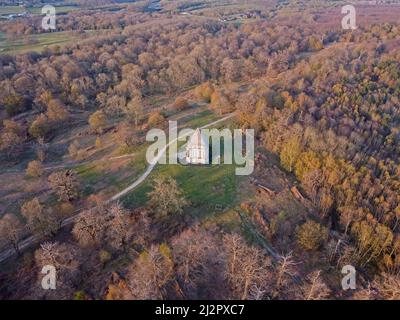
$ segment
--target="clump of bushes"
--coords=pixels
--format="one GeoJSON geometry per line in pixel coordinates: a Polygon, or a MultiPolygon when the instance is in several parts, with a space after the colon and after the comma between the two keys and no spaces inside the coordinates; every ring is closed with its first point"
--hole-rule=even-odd
{"type": "Polygon", "coordinates": [[[37,160],[29,161],[26,171],[27,176],[36,178],[42,176],[44,171],[43,166],[41,162],[37,160]]]}
{"type": "Polygon", "coordinates": [[[328,230],[323,226],[316,222],[311,220],[309,220],[299,227],[297,229],[297,243],[303,248],[310,251],[317,250],[327,239],[328,234],[328,230]]]}

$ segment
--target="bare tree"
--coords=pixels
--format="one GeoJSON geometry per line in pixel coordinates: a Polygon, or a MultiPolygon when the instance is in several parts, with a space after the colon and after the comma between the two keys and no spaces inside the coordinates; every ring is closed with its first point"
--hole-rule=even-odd
{"type": "Polygon", "coordinates": [[[183,207],[188,203],[183,196],[183,192],[179,189],[176,182],[173,178],[169,177],[160,176],[154,180],[154,186],[153,191],[147,194],[150,198],[150,204],[160,216],[165,216],[169,214],[176,213],[183,213],[183,207]]]}
{"type": "Polygon", "coordinates": [[[33,199],[24,203],[21,208],[21,213],[27,220],[28,227],[30,231],[37,235],[44,236],[48,235],[53,234],[58,230],[59,224],[56,218],[52,213],[52,211],[47,209],[40,203],[38,198],[33,198],[33,199]]]}
{"type": "Polygon", "coordinates": [[[88,246],[97,245],[101,243],[104,238],[104,232],[106,225],[106,211],[104,207],[100,206],[95,208],[87,210],[80,214],[73,227],[72,233],[81,246],[88,246]]]}
{"type": "Polygon", "coordinates": [[[385,273],[380,276],[377,276],[374,280],[372,284],[373,287],[376,288],[378,294],[382,299],[389,300],[400,300],[400,275],[390,274],[385,273]]]}
{"type": "MultiPolygon", "coordinates": [[[[40,289],[37,289],[35,295],[46,295],[42,298],[51,299],[71,299],[79,280],[80,272],[79,268],[81,263],[81,258],[77,247],[70,244],[54,242],[46,242],[41,244],[39,249],[34,252],[36,265],[39,271],[45,266],[48,265],[54,266],[56,270],[56,290],[41,290],[37,292],[40,289]]],[[[40,274],[37,281],[41,281],[44,275],[40,274]]],[[[41,288],[41,286],[37,284],[36,288],[41,288]]]]}
{"type": "Polygon", "coordinates": [[[133,146],[138,143],[138,138],[137,133],[128,122],[121,122],[117,127],[114,136],[115,137],[115,141],[122,146],[126,147],[130,147],[133,146]]]}
{"type": "Polygon", "coordinates": [[[358,290],[353,294],[352,299],[357,300],[376,300],[377,294],[377,290],[372,287],[371,283],[368,283],[366,287],[358,290]]]}
{"type": "Polygon", "coordinates": [[[128,285],[135,299],[162,299],[166,298],[165,286],[173,279],[173,260],[169,248],[165,245],[152,245],[149,250],[142,253],[140,255],[134,262],[130,268],[128,275],[128,285]]]}
{"type": "Polygon", "coordinates": [[[46,157],[46,152],[48,148],[47,147],[44,141],[44,138],[38,138],[37,140],[38,144],[35,147],[36,154],[39,161],[43,163],[46,157]]]}
{"type": "Polygon", "coordinates": [[[293,283],[293,279],[297,274],[296,267],[297,263],[294,261],[291,251],[287,254],[282,256],[281,257],[276,267],[276,276],[275,289],[273,295],[274,298],[278,297],[281,294],[293,283]]]}
{"type": "Polygon", "coordinates": [[[250,294],[256,285],[261,291],[269,287],[271,282],[271,262],[268,256],[260,249],[247,245],[239,235],[235,234],[226,234],[223,238],[223,253],[225,253],[226,264],[225,275],[231,291],[231,298],[244,300],[249,298],[250,294]]]}
{"type": "Polygon", "coordinates": [[[91,129],[95,132],[100,134],[103,133],[104,130],[107,124],[107,119],[105,113],[101,110],[95,112],[90,116],[88,121],[91,129]]]}
{"type": "Polygon", "coordinates": [[[125,111],[129,119],[133,121],[137,128],[143,116],[143,100],[141,96],[142,95],[137,94],[126,106],[125,111]]]}
{"type": "Polygon", "coordinates": [[[186,230],[172,240],[172,250],[176,273],[179,284],[184,293],[185,298],[194,299],[198,299],[200,293],[198,289],[200,287],[211,287],[210,278],[209,273],[213,272],[211,267],[221,261],[220,260],[217,248],[217,242],[215,238],[210,232],[202,230],[198,227],[194,227],[186,230]]]}
{"type": "Polygon", "coordinates": [[[24,140],[24,130],[21,125],[16,122],[12,120],[4,120],[3,123],[4,127],[0,134],[0,150],[6,152],[8,157],[14,154],[19,148],[24,140]]]}
{"type": "Polygon", "coordinates": [[[48,102],[46,116],[47,114],[48,119],[52,121],[63,121],[67,119],[69,115],[69,114],[65,107],[61,101],[57,99],[53,99],[48,102]]]}
{"type": "Polygon", "coordinates": [[[142,208],[140,208],[133,211],[132,215],[135,219],[134,224],[134,239],[135,243],[143,247],[147,244],[151,236],[150,227],[151,222],[148,216],[148,211],[142,208]]]}
{"type": "Polygon", "coordinates": [[[5,131],[1,133],[0,139],[0,150],[6,152],[8,157],[10,158],[13,153],[15,153],[23,141],[23,139],[19,136],[13,132],[7,131],[5,131]]]}
{"type": "Polygon", "coordinates": [[[43,166],[41,162],[37,160],[34,160],[29,162],[26,171],[27,176],[32,177],[38,177],[42,176],[44,171],[43,166]]]}
{"type": "Polygon", "coordinates": [[[110,245],[116,249],[124,249],[133,235],[132,225],[130,224],[128,212],[122,207],[120,203],[113,203],[108,210],[109,220],[106,230],[107,234],[107,238],[110,245]]]}
{"type": "Polygon", "coordinates": [[[318,270],[313,272],[307,276],[306,281],[303,285],[300,291],[300,299],[309,300],[323,300],[329,298],[330,291],[326,284],[322,281],[321,276],[321,272],[322,271],[318,270]]]}
{"type": "Polygon", "coordinates": [[[40,139],[44,139],[51,129],[50,125],[49,120],[46,115],[42,113],[43,114],[38,115],[35,120],[31,123],[31,125],[29,129],[29,133],[35,138],[40,139]]]}
{"type": "Polygon", "coordinates": [[[40,245],[40,249],[35,252],[35,259],[37,264],[43,266],[47,264],[52,265],[59,270],[64,268],[67,269],[72,270],[77,268],[78,262],[74,258],[74,253],[76,253],[76,248],[69,246],[65,244],[61,244],[57,242],[45,242],[40,245]]]}
{"type": "Polygon", "coordinates": [[[0,221],[0,237],[8,242],[12,245],[18,255],[20,253],[18,244],[22,236],[23,232],[23,227],[20,221],[13,215],[8,213],[3,216],[0,221]]]}
{"type": "Polygon", "coordinates": [[[77,199],[78,195],[78,191],[79,183],[77,179],[76,174],[71,170],[67,170],[65,171],[55,172],[50,175],[48,179],[51,187],[55,193],[59,196],[60,200],[65,201],[71,201],[77,199]]]}

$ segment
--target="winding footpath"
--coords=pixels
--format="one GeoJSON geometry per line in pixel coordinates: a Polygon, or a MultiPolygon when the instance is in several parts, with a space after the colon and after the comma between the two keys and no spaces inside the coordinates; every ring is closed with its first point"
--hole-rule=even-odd
{"type": "MultiPolygon", "coordinates": [[[[163,155],[171,144],[175,143],[178,139],[174,139],[167,144],[158,154],[153,160],[144,173],[130,185],[106,201],[106,203],[112,202],[119,199],[140,185],[150,174],[154,169],[158,162],[158,161],[163,155]]],[[[33,235],[26,238],[19,243],[20,252],[32,245],[40,241],[40,237],[33,235]]],[[[70,217],[65,219],[61,224],[61,228],[62,228],[71,224],[81,215],[82,209],[81,209],[77,211],[76,210],[76,214],[70,217]]],[[[15,255],[15,251],[12,247],[0,253],[0,263],[4,261],[14,255],[15,255]]],[[[207,124],[200,128],[203,129],[210,127],[227,120],[233,117],[236,114],[232,113],[220,119],[207,124]]]]}

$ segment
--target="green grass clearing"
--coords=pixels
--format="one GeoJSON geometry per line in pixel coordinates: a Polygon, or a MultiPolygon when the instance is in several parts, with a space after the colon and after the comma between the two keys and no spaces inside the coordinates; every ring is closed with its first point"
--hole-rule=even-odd
{"type": "MultiPolygon", "coordinates": [[[[4,15],[19,14],[26,12],[27,12],[34,15],[42,15],[42,8],[44,5],[42,6],[36,7],[32,7],[10,6],[0,6],[0,15],[4,15]]],[[[69,6],[63,5],[65,6],[54,6],[56,9],[56,14],[64,14],[79,9],[79,7],[75,5],[67,5],[69,6]]]]}
{"type": "MultiPolygon", "coordinates": [[[[7,38],[6,34],[0,32],[0,54],[18,54],[27,52],[31,51],[40,52],[45,48],[49,46],[56,45],[62,46],[75,40],[81,39],[82,35],[75,34],[71,32],[67,31],[63,32],[52,32],[39,34],[19,36],[12,39],[7,38]]],[[[85,33],[90,33],[93,31],[88,31],[85,33]]]]}
{"type": "MultiPolygon", "coordinates": [[[[79,7],[75,5],[70,5],[66,6],[55,6],[56,12],[56,14],[64,14],[79,9],[79,7]]],[[[42,15],[42,7],[30,7],[26,10],[30,13],[36,15],[42,15]]]]}
{"type": "MultiPolygon", "coordinates": [[[[159,174],[173,177],[184,191],[186,198],[192,203],[186,209],[186,213],[200,217],[204,217],[211,213],[222,213],[236,205],[238,184],[240,177],[235,175],[236,165],[187,166],[179,165],[162,165],[158,164],[144,182],[121,200],[127,208],[135,208],[144,205],[148,200],[147,193],[151,191],[153,179],[159,174]]],[[[139,146],[124,151],[134,154],[133,158],[116,168],[112,168],[112,162],[106,161],[79,165],[75,167],[81,183],[83,197],[101,191],[105,196],[110,197],[132,184],[148,167],[146,156],[147,149],[151,142],[146,142],[139,146]]],[[[209,110],[205,110],[197,114],[192,115],[180,122],[181,126],[196,128],[220,118],[209,110]]],[[[179,145],[185,143],[180,141],[179,145]]]]}
{"type": "Polygon", "coordinates": [[[205,217],[207,214],[218,211],[222,212],[236,205],[237,196],[236,192],[239,178],[235,174],[235,165],[195,166],[169,165],[158,165],[145,182],[136,189],[123,198],[122,202],[126,207],[135,208],[143,205],[148,201],[147,193],[152,190],[152,183],[154,178],[159,175],[170,176],[176,180],[179,186],[183,191],[185,196],[190,202],[190,206],[185,209],[187,213],[201,217],[205,217]]]}
{"type": "Polygon", "coordinates": [[[0,6],[0,15],[4,15],[17,14],[22,13],[26,11],[25,8],[18,6],[0,6]]]}

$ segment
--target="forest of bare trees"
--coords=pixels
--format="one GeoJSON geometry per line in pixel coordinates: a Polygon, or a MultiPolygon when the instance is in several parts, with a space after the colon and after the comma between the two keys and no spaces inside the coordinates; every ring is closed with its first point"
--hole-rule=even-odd
{"type": "MultiPolygon", "coordinates": [[[[8,167],[19,165],[28,153],[30,160],[22,173],[29,181],[42,180],[50,196],[46,202],[33,192],[18,208],[18,214],[6,212],[0,216],[0,242],[2,248],[11,247],[17,255],[12,269],[0,274],[0,296],[5,298],[60,299],[290,299],[315,300],[339,298],[362,299],[400,299],[400,108],[400,25],[393,23],[372,24],[351,32],[259,20],[242,24],[225,24],[215,20],[175,20],[172,14],[153,13],[154,22],[148,14],[136,10],[88,14],[84,11],[60,17],[59,31],[108,30],[64,47],[48,47],[42,51],[15,55],[0,54],[0,161],[8,167]],[[181,112],[191,108],[189,99],[175,96],[183,90],[192,90],[191,98],[205,104],[218,116],[234,112],[239,128],[255,128],[259,159],[254,180],[268,173],[261,154],[268,153],[288,180],[296,181],[296,188],[289,189],[307,209],[307,213],[275,211],[273,216],[265,214],[276,193],[265,186],[261,197],[246,196],[237,212],[245,212],[271,247],[276,249],[276,256],[241,227],[231,230],[183,213],[191,203],[174,177],[156,176],[146,195],[150,201],[135,208],[128,208],[119,202],[105,202],[93,197],[89,206],[77,172],[67,168],[46,172],[47,146],[64,131],[76,128],[84,114],[89,133],[96,136],[96,148],[101,149],[103,134],[111,131],[117,144],[127,149],[143,144],[143,128],[164,124],[167,117],[165,110],[153,110],[147,104],[149,97],[173,97],[173,110],[181,112]],[[357,291],[344,293],[340,291],[340,265],[352,264],[364,275],[357,291]],[[59,275],[60,290],[44,292],[36,285],[38,272],[44,264],[54,265],[59,275]],[[39,238],[40,245],[25,254],[18,244],[29,235],[39,238]],[[83,206],[84,210],[68,229],[61,223],[83,206]]],[[[39,33],[29,20],[0,23],[0,30],[15,35],[39,33]]],[[[72,139],[64,155],[80,160],[80,144],[72,139]]]]}

